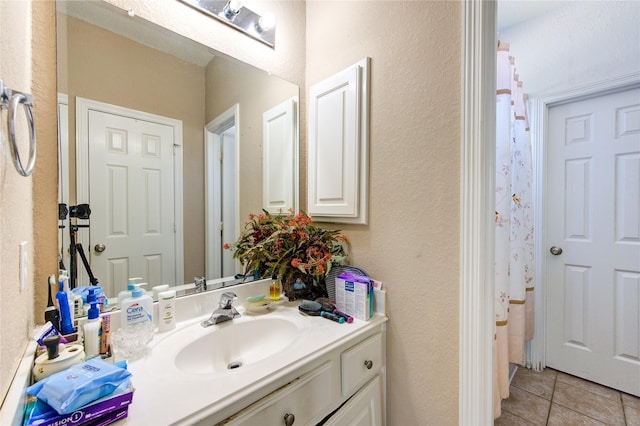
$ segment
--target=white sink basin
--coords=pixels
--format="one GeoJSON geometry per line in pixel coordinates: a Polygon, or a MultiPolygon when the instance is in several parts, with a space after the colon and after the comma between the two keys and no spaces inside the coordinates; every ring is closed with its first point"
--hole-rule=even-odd
{"type": "Polygon", "coordinates": [[[180,332],[189,335],[200,334],[197,338],[189,343],[176,353],[174,361],[176,368],[184,373],[195,374],[218,373],[238,369],[265,359],[286,349],[299,335],[299,330],[295,323],[286,319],[278,317],[264,317],[247,321],[237,320],[228,321],[204,329],[200,324],[195,324],[180,332]]]}

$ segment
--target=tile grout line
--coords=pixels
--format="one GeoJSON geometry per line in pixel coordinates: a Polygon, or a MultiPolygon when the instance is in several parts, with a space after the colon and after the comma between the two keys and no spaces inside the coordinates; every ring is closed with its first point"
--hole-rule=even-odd
{"type": "Polygon", "coordinates": [[[553,389],[552,389],[550,402],[549,407],[547,414],[547,417],[545,425],[548,425],[550,416],[550,414],[553,403],[558,376],[557,371],[554,378],[554,380],[553,389]]]}
{"type": "MultiPolygon", "coordinates": [[[[561,382],[565,385],[571,388],[591,394],[601,398],[607,399],[615,403],[615,400],[596,393],[572,384],[562,381],[561,382]]],[[[608,424],[585,413],[578,411],[571,407],[569,407],[560,403],[555,403],[558,405],[573,412],[601,423],[608,424]]],[[[619,391],[620,402],[619,400],[622,410],[624,425],[627,426],[626,415],[624,411],[624,405],[622,402],[622,397],[619,391]]],[[[554,385],[554,391],[552,395],[552,405],[553,403],[553,396],[555,393],[555,383],[554,385]]],[[[557,377],[556,382],[557,384],[557,377]]]]}

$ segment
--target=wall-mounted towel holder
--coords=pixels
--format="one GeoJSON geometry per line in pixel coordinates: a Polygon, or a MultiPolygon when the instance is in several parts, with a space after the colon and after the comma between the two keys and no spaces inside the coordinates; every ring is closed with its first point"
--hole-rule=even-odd
{"type": "Polygon", "coordinates": [[[6,107],[8,111],[7,122],[8,136],[9,144],[15,168],[21,175],[27,177],[32,174],[36,158],[36,136],[35,125],[32,110],[33,103],[34,103],[32,95],[13,90],[5,86],[2,80],[0,80],[0,110],[6,107]],[[22,104],[26,115],[29,126],[30,146],[29,157],[26,168],[23,167],[17,146],[15,131],[15,122],[18,104],[22,104]]]}

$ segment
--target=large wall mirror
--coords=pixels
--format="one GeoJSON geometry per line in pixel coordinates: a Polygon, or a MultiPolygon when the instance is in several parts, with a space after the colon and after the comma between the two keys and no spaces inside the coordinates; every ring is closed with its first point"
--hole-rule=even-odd
{"type": "MultiPolygon", "coordinates": [[[[242,271],[221,244],[234,241],[248,214],[263,209],[263,131],[264,113],[280,105],[296,103],[300,92],[297,86],[234,59],[220,54],[207,47],[102,2],[90,1],[57,1],[57,39],[60,145],[60,199],[69,206],[89,205],[92,214],[85,220],[81,208],[72,209],[58,236],[63,264],[68,267],[71,242],[80,243],[95,276],[107,295],[112,297],[125,288],[129,277],[142,277],[149,287],[162,284],[177,285],[192,283],[195,276],[206,276],[210,280],[232,276],[242,271]]],[[[79,257],[77,285],[88,285],[90,280],[79,257]]]]}

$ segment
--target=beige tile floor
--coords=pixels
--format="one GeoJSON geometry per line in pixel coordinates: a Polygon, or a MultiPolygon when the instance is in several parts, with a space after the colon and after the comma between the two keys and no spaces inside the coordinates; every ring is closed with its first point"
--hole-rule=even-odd
{"type": "Polygon", "coordinates": [[[519,368],[511,383],[509,398],[502,401],[502,416],[494,421],[494,426],[519,425],[545,425],[556,426],[591,425],[640,426],[640,398],[563,373],[548,368],[541,372],[537,372],[523,368],[519,368]]]}

